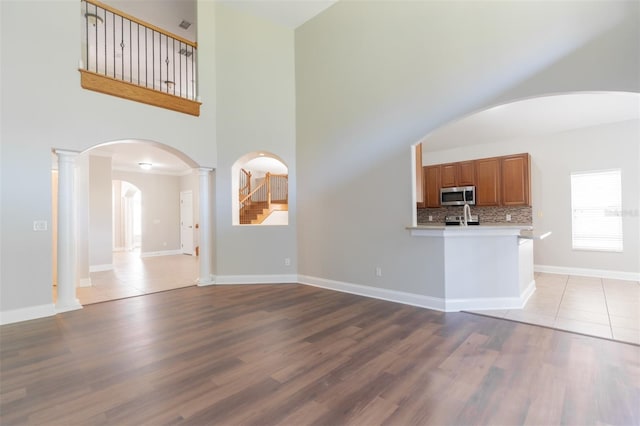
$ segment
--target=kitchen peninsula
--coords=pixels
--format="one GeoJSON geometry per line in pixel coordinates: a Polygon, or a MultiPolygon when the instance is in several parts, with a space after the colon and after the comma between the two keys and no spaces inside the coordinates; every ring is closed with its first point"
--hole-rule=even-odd
{"type": "Polygon", "coordinates": [[[533,265],[533,241],[547,236],[548,234],[536,235],[530,225],[508,224],[482,224],[478,226],[443,226],[433,225],[408,227],[412,236],[434,239],[442,252],[441,271],[434,271],[434,276],[444,276],[444,311],[451,311],[493,309],[515,309],[522,308],[535,289],[533,265]]]}

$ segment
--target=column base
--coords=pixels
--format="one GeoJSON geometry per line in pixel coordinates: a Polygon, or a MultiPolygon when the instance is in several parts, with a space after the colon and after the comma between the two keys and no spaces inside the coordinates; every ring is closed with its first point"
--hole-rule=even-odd
{"type": "Polygon", "coordinates": [[[76,310],[83,309],[83,306],[80,304],[78,299],[75,299],[73,302],[69,303],[56,303],[55,307],[56,313],[61,313],[76,310]]]}
{"type": "Polygon", "coordinates": [[[216,283],[215,278],[215,276],[211,275],[208,279],[204,278],[199,278],[196,280],[197,286],[206,286],[213,285],[216,283]]]}

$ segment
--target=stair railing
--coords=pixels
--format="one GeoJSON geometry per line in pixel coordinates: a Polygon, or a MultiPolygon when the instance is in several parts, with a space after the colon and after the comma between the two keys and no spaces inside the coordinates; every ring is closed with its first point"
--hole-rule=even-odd
{"type": "MultiPolygon", "coordinates": [[[[246,190],[250,189],[250,185],[245,184],[240,191],[240,196],[239,203],[240,209],[239,213],[240,220],[240,224],[250,224],[251,220],[249,212],[253,204],[259,202],[265,203],[264,208],[270,212],[273,210],[272,205],[276,202],[285,204],[288,203],[288,175],[272,174],[267,172],[263,181],[252,190],[245,194],[246,190]]],[[[250,177],[250,173],[242,169],[241,182],[242,183],[243,174],[250,177]]]]}
{"type": "Polygon", "coordinates": [[[142,87],[166,93],[193,101],[197,100],[197,43],[191,41],[127,14],[97,0],[81,0],[81,9],[85,19],[82,26],[82,66],[83,70],[142,87]]]}

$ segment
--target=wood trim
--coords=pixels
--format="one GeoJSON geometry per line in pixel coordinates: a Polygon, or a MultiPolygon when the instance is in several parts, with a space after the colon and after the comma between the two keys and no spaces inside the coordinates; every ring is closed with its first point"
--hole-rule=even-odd
{"type": "Polygon", "coordinates": [[[142,103],[196,116],[200,116],[200,108],[201,102],[194,101],[170,94],[139,86],[132,83],[126,82],[85,70],[79,69],[81,76],[81,86],[86,89],[142,103]]]}
{"type": "Polygon", "coordinates": [[[154,25],[144,21],[126,13],[106,4],[96,0],[83,0],[88,3],[103,9],[120,16],[131,21],[168,36],[180,41],[197,49],[197,42],[193,42],[175,34],[160,28],[154,25]]]}
{"type": "Polygon", "coordinates": [[[422,143],[415,144],[415,161],[416,177],[415,175],[416,207],[418,209],[422,209],[426,207],[425,199],[424,186],[424,177],[422,161],[422,143]]]}

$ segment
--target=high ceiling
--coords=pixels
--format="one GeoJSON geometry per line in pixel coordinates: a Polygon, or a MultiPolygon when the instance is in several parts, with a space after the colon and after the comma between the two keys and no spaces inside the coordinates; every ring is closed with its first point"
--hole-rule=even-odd
{"type": "Polygon", "coordinates": [[[219,2],[252,15],[257,16],[292,29],[296,28],[337,2],[337,0],[219,0],[219,2]]]}
{"type": "MultiPolygon", "coordinates": [[[[197,9],[195,0],[104,0],[105,3],[138,18],[190,40],[197,41],[197,9]],[[192,24],[187,30],[178,26],[184,19],[192,24]]],[[[152,144],[146,143],[131,143],[132,141],[107,145],[89,151],[89,155],[111,156],[113,168],[121,170],[142,171],[137,164],[141,162],[154,164],[149,173],[159,173],[180,175],[188,172],[192,167],[177,156],[152,144]]],[[[268,20],[280,25],[294,29],[335,3],[338,0],[289,0],[285,1],[275,0],[218,0],[225,5],[268,20]]]]}
{"type": "MultiPolygon", "coordinates": [[[[535,98],[498,106],[463,117],[432,132],[423,139],[425,151],[435,151],[474,144],[484,144],[604,124],[636,119],[640,119],[640,95],[629,93],[581,93],[535,98]]],[[[183,37],[195,40],[197,15],[195,0],[105,0],[111,5],[158,26],[168,29],[183,37]],[[193,23],[187,32],[177,26],[183,19],[193,23]]],[[[217,0],[226,5],[294,29],[332,5],[338,0],[217,0]]],[[[191,167],[178,157],[150,144],[118,144],[100,148],[96,153],[112,156],[114,168],[136,169],[139,162],[152,162],[156,171],[177,174],[183,173],[191,167]]]]}

